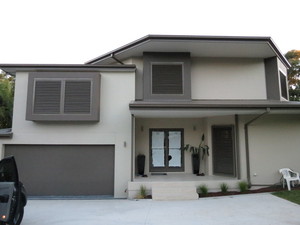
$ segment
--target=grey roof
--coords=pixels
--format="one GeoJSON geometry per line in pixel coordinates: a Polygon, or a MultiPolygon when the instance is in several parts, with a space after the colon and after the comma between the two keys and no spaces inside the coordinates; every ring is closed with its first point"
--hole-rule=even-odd
{"type": "Polygon", "coordinates": [[[135,71],[136,67],[135,65],[99,65],[77,64],[0,64],[0,68],[4,71],[12,75],[16,73],[16,71],[45,71],[49,70],[54,71],[52,70],[63,71],[69,71],[70,69],[73,71],[102,71],[100,72],[109,71],[135,71]]]}
{"type": "Polygon", "coordinates": [[[86,64],[90,64],[101,63],[105,64],[115,62],[110,58],[115,57],[120,60],[124,60],[128,57],[140,56],[145,51],[171,51],[183,52],[192,51],[204,52],[210,50],[213,57],[223,57],[228,54],[233,57],[257,57],[266,58],[276,56],[280,59],[285,66],[290,67],[290,64],[270,37],[244,36],[203,36],[181,35],[148,35],[144,37],[123,46],[100,56],[86,62],[86,64]],[[202,44],[201,51],[199,51],[199,44],[202,44]],[[228,52],[224,52],[223,46],[228,52]]]}

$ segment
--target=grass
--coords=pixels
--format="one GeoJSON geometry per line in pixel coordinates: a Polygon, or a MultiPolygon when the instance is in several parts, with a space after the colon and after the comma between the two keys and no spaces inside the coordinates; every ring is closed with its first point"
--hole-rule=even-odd
{"type": "Polygon", "coordinates": [[[295,203],[300,205],[300,190],[294,190],[290,191],[282,191],[273,193],[273,195],[274,195],[278,197],[282,198],[295,203]]]}

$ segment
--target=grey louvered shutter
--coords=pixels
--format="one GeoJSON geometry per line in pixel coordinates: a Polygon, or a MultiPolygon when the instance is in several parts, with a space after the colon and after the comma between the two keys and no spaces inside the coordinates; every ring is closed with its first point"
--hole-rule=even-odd
{"type": "Polygon", "coordinates": [[[61,81],[38,81],[38,79],[35,83],[35,88],[34,103],[33,112],[36,114],[59,114],[60,112],[61,87],[61,81]]]}
{"type": "Polygon", "coordinates": [[[152,65],[152,94],[183,94],[183,82],[182,65],[152,65]]]}
{"type": "Polygon", "coordinates": [[[91,81],[66,81],[65,83],[65,87],[64,108],[64,113],[69,114],[89,114],[91,110],[91,81]]]}
{"type": "Polygon", "coordinates": [[[283,98],[288,99],[287,91],[287,87],[286,76],[282,73],[280,71],[280,77],[281,89],[281,93],[282,97],[285,97],[283,98]]]}
{"type": "Polygon", "coordinates": [[[214,172],[215,174],[219,174],[234,175],[234,168],[235,164],[234,159],[234,150],[233,131],[233,127],[229,126],[220,126],[222,127],[215,126],[217,127],[212,127],[212,131],[213,151],[213,164],[214,172]]]}

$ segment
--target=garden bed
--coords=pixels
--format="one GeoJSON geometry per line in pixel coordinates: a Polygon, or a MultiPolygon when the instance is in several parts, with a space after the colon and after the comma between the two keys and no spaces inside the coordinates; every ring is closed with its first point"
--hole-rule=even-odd
{"type": "MultiPolygon", "coordinates": [[[[199,194],[199,198],[210,197],[227,196],[233,195],[248,194],[259,193],[276,192],[283,191],[287,190],[287,188],[283,188],[280,184],[280,186],[271,186],[257,189],[253,190],[248,190],[243,192],[237,191],[229,191],[225,193],[221,192],[210,192],[205,195],[199,194]]],[[[300,186],[295,186],[297,187],[293,187],[292,190],[300,190],[300,186]]]]}

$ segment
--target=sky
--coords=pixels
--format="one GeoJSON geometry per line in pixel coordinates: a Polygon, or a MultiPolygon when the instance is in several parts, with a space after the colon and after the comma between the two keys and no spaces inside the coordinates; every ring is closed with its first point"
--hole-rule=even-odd
{"type": "Polygon", "coordinates": [[[0,0],[0,64],[15,63],[44,64],[80,64],[150,34],[236,36],[270,36],[283,54],[292,49],[300,50],[300,35],[299,18],[300,0],[170,0],[56,0],[0,0]]]}

